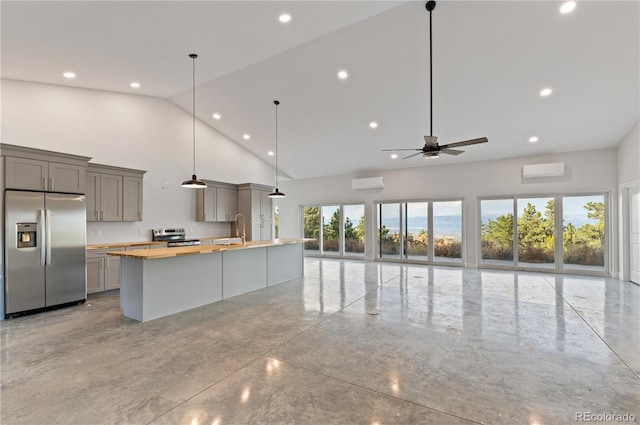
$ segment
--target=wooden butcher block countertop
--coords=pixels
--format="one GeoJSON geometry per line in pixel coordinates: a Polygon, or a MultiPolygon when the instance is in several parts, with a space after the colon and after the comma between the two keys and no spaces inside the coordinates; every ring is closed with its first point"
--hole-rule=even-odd
{"type": "Polygon", "coordinates": [[[216,252],[256,248],[285,245],[299,243],[303,243],[305,239],[282,238],[273,240],[251,241],[245,243],[225,245],[209,245],[189,246],[165,248],[155,248],[125,251],[109,252],[108,255],[148,260],[166,258],[189,255],[204,254],[216,252]]]}

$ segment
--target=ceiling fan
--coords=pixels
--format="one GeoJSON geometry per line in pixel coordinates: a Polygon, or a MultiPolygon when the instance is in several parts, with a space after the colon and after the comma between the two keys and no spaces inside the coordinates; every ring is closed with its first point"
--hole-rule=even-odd
{"type": "Polygon", "coordinates": [[[424,136],[425,143],[423,147],[418,149],[385,149],[382,151],[417,151],[417,153],[412,154],[401,159],[410,158],[421,154],[424,158],[436,158],[441,154],[458,155],[465,152],[461,150],[451,149],[452,148],[477,144],[488,142],[488,138],[484,137],[458,142],[442,145],[437,144],[437,137],[433,136],[433,100],[432,51],[432,35],[431,12],[435,9],[436,1],[427,1],[426,8],[429,13],[429,57],[430,97],[430,136],[424,136]]]}

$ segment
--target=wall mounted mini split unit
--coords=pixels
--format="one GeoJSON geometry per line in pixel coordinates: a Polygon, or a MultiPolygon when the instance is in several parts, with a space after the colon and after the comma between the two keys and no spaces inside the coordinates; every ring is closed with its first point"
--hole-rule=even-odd
{"type": "Polygon", "coordinates": [[[558,163],[534,164],[523,166],[522,175],[524,179],[530,178],[547,177],[555,177],[564,175],[565,164],[562,162],[558,163]]]}
{"type": "Polygon", "coordinates": [[[384,188],[384,177],[375,177],[371,178],[352,179],[352,189],[356,190],[375,189],[379,189],[384,188]]]}

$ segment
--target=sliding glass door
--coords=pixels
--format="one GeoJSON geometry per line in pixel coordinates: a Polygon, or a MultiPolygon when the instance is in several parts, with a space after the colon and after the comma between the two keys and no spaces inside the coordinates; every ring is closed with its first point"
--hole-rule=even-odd
{"type": "Polygon", "coordinates": [[[593,195],[561,195],[541,197],[514,197],[499,199],[483,199],[479,200],[480,212],[480,250],[481,265],[526,269],[540,269],[557,271],[606,273],[608,269],[607,260],[607,247],[606,217],[607,207],[605,194],[593,195]]]}
{"type": "Polygon", "coordinates": [[[593,196],[566,196],[562,198],[563,214],[563,268],[567,270],[586,271],[605,271],[605,195],[595,195],[593,196]]]}
{"type": "Polygon", "coordinates": [[[429,207],[428,202],[411,202],[405,204],[405,215],[406,219],[405,232],[405,243],[404,258],[412,260],[425,261],[429,260],[428,250],[429,246],[428,213],[429,207]]]}
{"type": "Polygon", "coordinates": [[[444,201],[425,201],[382,203],[377,204],[378,222],[378,248],[377,257],[383,259],[393,259],[401,261],[432,263],[462,263],[462,200],[444,201]]]}
{"type": "Polygon", "coordinates": [[[391,203],[387,204],[379,204],[378,242],[379,248],[379,257],[384,258],[394,258],[399,259],[401,252],[400,248],[401,244],[400,238],[401,236],[401,204],[397,203],[391,203]]]}
{"type": "Polygon", "coordinates": [[[351,256],[364,257],[365,249],[365,218],[364,205],[343,205],[344,219],[343,227],[344,239],[344,256],[351,256]]]}
{"type": "Polygon", "coordinates": [[[314,239],[304,243],[304,249],[305,255],[320,256],[343,256],[364,258],[365,248],[365,211],[364,204],[346,205],[337,205],[317,205],[301,207],[303,217],[302,224],[304,238],[314,239]]]}
{"type": "Polygon", "coordinates": [[[517,219],[518,253],[518,266],[526,268],[547,268],[551,269],[555,268],[555,205],[554,198],[518,198],[517,203],[518,214],[517,219]]]}

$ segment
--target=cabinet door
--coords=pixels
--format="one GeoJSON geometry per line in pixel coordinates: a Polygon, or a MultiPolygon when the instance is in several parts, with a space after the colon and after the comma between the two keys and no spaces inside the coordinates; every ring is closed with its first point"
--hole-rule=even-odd
{"type": "Polygon", "coordinates": [[[5,188],[10,189],[41,190],[40,191],[47,190],[47,186],[49,174],[49,162],[11,157],[6,157],[5,184],[5,188]]]}
{"type": "Polygon", "coordinates": [[[122,176],[119,176],[107,174],[100,174],[100,221],[122,221],[122,176]]]}
{"type": "Polygon", "coordinates": [[[249,226],[250,234],[247,234],[247,240],[255,241],[263,239],[262,238],[261,232],[262,224],[260,221],[251,221],[249,226]]]}
{"type": "Polygon", "coordinates": [[[204,221],[216,221],[217,214],[217,209],[216,207],[217,203],[216,192],[216,188],[211,188],[207,187],[209,188],[204,189],[204,221]]]}
{"type": "Polygon", "coordinates": [[[262,240],[270,240],[274,237],[272,237],[273,233],[273,223],[271,222],[262,222],[261,225],[261,231],[260,235],[262,240]]]}
{"type": "Polygon", "coordinates": [[[107,255],[105,260],[106,266],[104,276],[105,274],[104,283],[104,290],[118,289],[121,285],[120,277],[121,275],[121,258],[107,255]]]}
{"type": "Polygon", "coordinates": [[[89,172],[85,172],[85,189],[86,211],[86,222],[92,222],[99,221],[100,217],[100,174],[89,172]]]}
{"type": "Polygon", "coordinates": [[[227,190],[226,197],[226,209],[228,221],[234,221],[235,217],[238,212],[238,190],[227,190]]]}
{"type": "Polygon", "coordinates": [[[143,181],[141,178],[127,177],[123,177],[123,208],[122,221],[128,221],[133,222],[138,221],[142,221],[142,205],[143,181]]]}
{"type": "Polygon", "coordinates": [[[251,190],[251,214],[249,219],[259,221],[264,219],[262,211],[261,204],[262,192],[257,190],[251,190]]]}
{"type": "Polygon", "coordinates": [[[227,213],[227,189],[216,188],[216,217],[217,221],[229,221],[227,213]]]}
{"type": "Polygon", "coordinates": [[[86,268],[87,272],[87,294],[104,291],[104,257],[95,257],[93,258],[87,258],[86,268]]]}
{"type": "Polygon", "coordinates": [[[267,192],[260,192],[260,203],[261,219],[267,221],[273,221],[273,212],[272,199],[268,197],[269,193],[267,192]]]}
{"type": "Polygon", "coordinates": [[[76,193],[84,193],[85,187],[85,167],[60,163],[50,162],[49,167],[48,190],[50,191],[76,193]]]}

